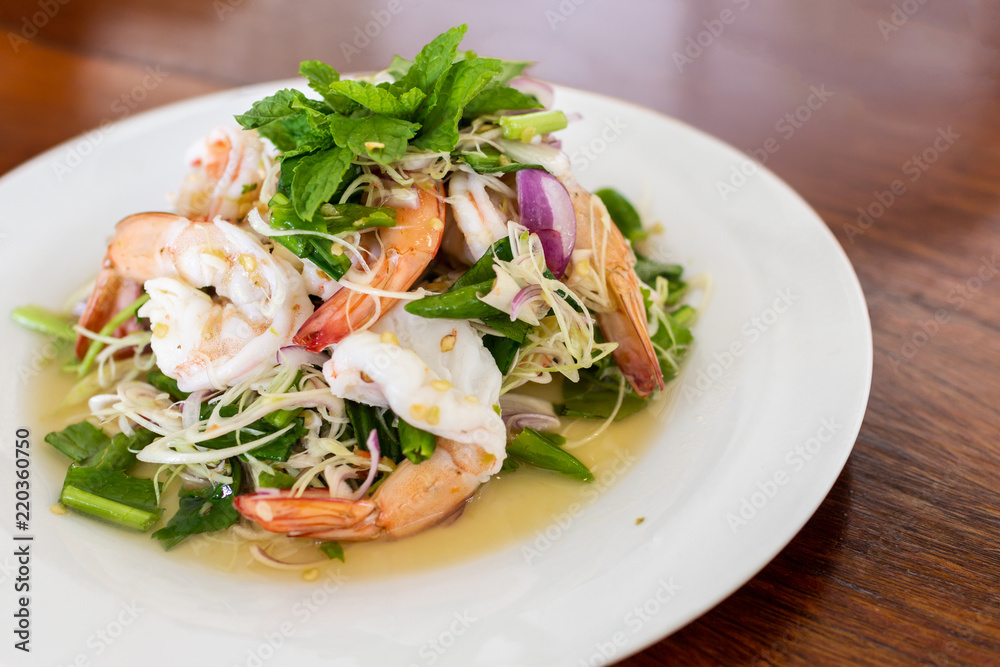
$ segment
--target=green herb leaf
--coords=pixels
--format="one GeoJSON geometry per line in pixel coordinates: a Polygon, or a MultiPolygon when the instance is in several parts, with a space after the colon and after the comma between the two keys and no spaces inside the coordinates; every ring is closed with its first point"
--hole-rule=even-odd
{"type": "Polygon", "coordinates": [[[635,272],[641,281],[649,285],[654,285],[656,278],[663,277],[672,282],[679,282],[683,272],[683,266],[676,264],[668,264],[655,261],[637,254],[637,260],[635,266],[635,272]]]}
{"type": "Polygon", "coordinates": [[[155,367],[147,373],[145,381],[157,389],[168,394],[174,401],[180,401],[186,399],[190,393],[179,390],[176,380],[167,376],[155,367]]]}
{"type": "Polygon", "coordinates": [[[296,478],[284,472],[275,470],[274,474],[263,472],[259,475],[258,482],[260,487],[285,489],[289,489],[294,485],[296,478]]]}
{"type": "Polygon", "coordinates": [[[448,291],[452,291],[489,280],[495,280],[496,274],[494,267],[494,257],[504,261],[511,261],[513,257],[509,238],[505,237],[495,242],[480,259],[452,284],[448,291]]]}
{"type": "Polygon", "coordinates": [[[329,125],[335,141],[339,146],[347,148],[355,154],[368,156],[382,164],[387,164],[403,156],[406,152],[408,142],[416,135],[419,125],[398,118],[376,115],[353,118],[344,116],[330,116],[329,125]]]}
{"type": "Polygon", "coordinates": [[[340,80],[340,75],[333,67],[319,61],[312,60],[300,62],[299,74],[307,79],[311,88],[323,97],[326,102],[332,109],[341,113],[349,113],[355,105],[347,98],[333,91],[331,86],[340,80]]]}
{"type": "Polygon", "coordinates": [[[61,431],[55,431],[48,434],[44,437],[45,441],[77,463],[81,463],[87,460],[97,452],[109,444],[111,440],[103,431],[87,421],[83,421],[68,426],[61,431]]]}
{"type": "Polygon", "coordinates": [[[503,69],[499,60],[482,58],[474,58],[455,63],[436,81],[433,91],[427,100],[418,119],[423,125],[421,132],[413,142],[418,148],[434,151],[452,151],[458,143],[458,125],[466,105],[479,94],[484,87],[503,69]]]}
{"type": "MultiPolygon", "coordinates": [[[[564,402],[559,411],[561,415],[573,418],[598,419],[607,419],[611,415],[618,400],[621,383],[619,374],[602,377],[600,369],[586,369],[580,371],[580,379],[577,383],[564,382],[563,386],[564,402]]],[[[643,409],[649,400],[639,397],[626,382],[625,392],[620,410],[615,416],[615,421],[619,421],[643,409]]]]}
{"type": "Polygon", "coordinates": [[[226,529],[237,522],[240,515],[233,505],[233,499],[239,490],[242,474],[240,464],[233,459],[229,459],[234,482],[230,484],[217,484],[208,488],[182,491],[179,495],[179,507],[166,526],[151,534],[168,550],[176,546],[189,536],[226,529]]]}
{"type": "Polygon", "coordinates": [[[319,546],[320,550],[331,560],[336,559],[346,563],[343,547],[339,542],[333,541],[324,541],[319,546]]]}
{"type": "Polygon", "coordinates": [[[403,455],[416,465],[427,459],[432,455],[436,447],[436,436],[430,433],[410,424],[400,418],[398,425],[398,429],[401,448],[403,455]]]}
{"type": "Polygon", "coordinates": [[[160,518],[162,510],[157,507],[155,489],[152,480],[131,477],[120,471],[82,467],[74,464],[69,467],[59,501],[67,507],[101,520],[135,530],[146,531],[160,518]]]}
{"type": "Polygon", "coordinates": [[[464,117],[468,118],[483,114],[491,114],[503,110],[517,110],[540,109],[541,105],[535,96],[526,94],[508,86],[491,83],[478,94],[466,107],[463,113],[464,117]]]}
{"type": "Polygon", "coordinates": [[[260,128],[273,122],[285,119],[299,113],[298,109],[292,107],[293,102],[303,96],[301,92],[293,89],[282,89],[272,95],[254,103],[249,111],[236,116],[236,120],[243,128],[248,130],[260,128]]]}
{"type": "Polygon", "coordinates": [[[333,148],[302,156],[297,159],[291,184],[293,193],[292,202],[296,213],[302,218],[307,220],[313,218],[320,205],[328,201],[333,197],[340,185],[343,177],[354,157],[350,150],[342,148],[333,148]]]}
{"type": "Polygon", "coordinates": [[[398,429],[391,425],[396,415],[390,410],[381,410],[371,406],[353,401],[345,400],[345,410],[350,421],[360,449],[367,451],[367,440],[372,430],[378,433],[381,455],[389,458],[396,462],[400,462],[403,458],[399,437],[398,429]]]}
{"type": "Polygon", "coordinates": [[[98,451],[88,460],[86,465],[92,468],[125,472],[137,463],[137,452],[144,448],[156,439],[156,434],[146,429],[140,428],[135,430],[133,436],[128,436],[123,433],[116,434],[107,445],[98,451]]]}
{"type": "Polygon", "coordinates": [[[604,188],[593,193],[599,197],[607,209],[612,219],[626,238],[633,242],[644,239],[648,236],[642,225],[639,215],[628,199],[616,190],[609,188],[604,188]]]}
{"type": "Polygon", "coordinates": [[[370,110],[376,114],[397,119],[406,118],[412,115],[427,95],[418,88],[414,88],[399,96],[394,95],[388,86],[384,87],[376,86],[364,81],[346,80],[330,84],[330,90],[356,102],[370,110]]]}
{"type": "Polygon", "coordinates": [[[483,344],[493,357],[501,373],[505,375],[510,371],[517,353],[522,345],[512,338],[489,335],[483,337],[483,344]]]}
{"type": "Polygon", "coordinates": [[[416,88],[428,92],[441,75],[449,69],[456,57],[459,45],[467,31],[467,25],[463,24],[452,28],[439,35],[422,49],[413,62],[403,69],[405,61],[397,56],[390,68],[395,68],[394,74],[403,73],[402,78],[396,77],[403,89],[416,88]]]}

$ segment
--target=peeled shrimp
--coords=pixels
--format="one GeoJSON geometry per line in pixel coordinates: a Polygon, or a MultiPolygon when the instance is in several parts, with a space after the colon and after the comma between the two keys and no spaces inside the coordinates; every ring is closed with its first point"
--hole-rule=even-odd
{"type": "MultiPolygon", "coordinates": [[[[419,205],[415,208],[397,208],[396,226],[380,229],[368,235],[378,239],[379,247],[371,249],[379,253],[374,262],[370,262],[370,273],[354,267],[344,276],[349,282],[384,291],[406,291],[421,275],[436,255],[443,233],[444,207],[439,190],[420,190],[419,205]]],[[[389,310],[398,301],[391,297],[366,294],[347,288],[338,291],[318,309],[295,336],[295,343],[315,352],[341,340],[353,332],[365,329],[379,316],[389,310]]]]}
{"type": "MultiPolygon", "coordinates": [[[[313,310],[301,277],[290,265],[268,252],[255,237],[228,222],[194,222],[173,214],[147,213],[130,216],[118,223],[101,274],[116,278],[103,281],[103,285],[142,283],[151,299],[139,309],[138,316],[149,318],[152,329],[151,345],[161,371],[177,380],[181,391],[227,387],[273,363],[278,349],[290,343],[292,336],[313,310]],[[214,288],[215,299],[201,288],[214,288]]],[[[118,295],[96,289],[88,305],[88,313],[110,310],[101,304],[119,299],[118,295]]]]}
{"type": "Polygon", "coordinates": [[[458,171],[450,176],[447,202],[450,206],[450,213],[461,235],[453,234],[456,230],[449,230],[446,248],[452,255],[470,264],[480,259],[495,242],[505,237],[508,233],[507,224],[508,216],[503,213],[496,200],[501,198],[506,194],[513,199],[514,193],[494,177],[473,173],[458,171]],[[504,188],[510,192],[497,191],[496,187],[504,188]],[[487,185],[494,189],[493,194],[487,191],[487,185]]]}
{"type": "Polygon", "coordinates": [[[573,263],[568,282],[570,286],[587,275],[600,270],[603,285],[598,286],[608,295],[608,302],[603,308],[594,307],[597,321],[605,338],[619,344],[612,354],[623,374],[638,395],[645,397],[664,386],[658,359],[649,337],[647,316],[638,278],[634,272],[635,257],[628,243],[614,223],[600,199],[591,195],[568,177],[562,179],[571,196],[577,220],[575,253],[582,251],[596,259],[573,263]]]}
{"type": "Polygon", "coordinates": [[[396,308],[367,331],[352,334],[336,345],[323,371],[335,395],[371,405],[390,407],[400,418],[437,436],[435,454],[418,465],[405,460],[370,497],[353,500],[333,497],[327,490],[310,490],[298,498],[290,492],[262,493],[237,498],[234,505],[247,517],[272,531],[325,539],[362,540],[410,535],[435,524],[459,511],[480,485],[498,471],[505,456],[505,426],[493,406],[498,402],[502,376],[472,326],[467,321],[427,320],[396,308]]]}
{"type": "Polygon", "coordinates": [[[218,216],[225,220],[235,223],[243,219],[260,197],[262,185],[271,167],[273,160],[256,132],[218,126],[188,150],[188,161],[192,169],[182,184],[175,198],[174,205],[179,214],[193,220],[213,220],[218,216]]]}

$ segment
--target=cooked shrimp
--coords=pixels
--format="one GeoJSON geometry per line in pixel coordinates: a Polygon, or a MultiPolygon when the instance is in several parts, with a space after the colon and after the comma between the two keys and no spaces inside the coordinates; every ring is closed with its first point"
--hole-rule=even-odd
{"type": "MultiPolygon", "coordinates": [[[[229,222],[194,222],[174,214],[148,213],[130,216],[118,223],[101,274],[116,276],[103,282],[105,286],[142,282],[151,299],[139,310],[139,316],[149,318],[153,334],[151,344],[160,370],[177,381],[182,391],[225,387],[274,362],[277,349],[289,343],[295,331],[313,311],[301,277],[290,265],[272,255],[251,235],[229,222]],[[218,301],[200,290],[207,287],[213,288],[218,301]]],[[[95,292],[90,303],[103,303],[118,296],[95,292]]]]}
{"type": "Polygon", "coordinates": [[[326,539],[359,540],[405,536],[421,531],[454,514],[490,476],[498,472],[505,455],[505,427],[494,407],[498,402],[502,376],[477,333],[467,321],[429,320],[396,308],[368,331],[352,334],[336,345],[323,370],[334,395],[372,405],[391,407],[400,418],[437,436],[435,454],[417,466],[405,460],[386,480],[372,497],[353,500],[332,497],[329,491],[310,490],[300,498],[289,493],[263,493],[237,498],[235,505],[246,516],[271,531],[326,539]]]}
{"type": "Polygon", "coordinates": [[[612,354],[623,374],[637,394],[644,397],[664,386],[658,359],[649,337],[647,316],[638,278],[634,272],[635,257],[627,241],[613,222],[600,199],[591,195],[568,177],[564,181],[571,196],[577,220],[576,252],[590,256],[573,263],[568,283],[572,287],[580,281],[596,278],[604,283],[597,287],[607,295],[607,302],[603,304],[587,303],[595,312],[599,326],[606,339],[619,344],[612,354]]]}
{"type": "Polygon", "coordinates": [[[218,126],[188,150],[188,161],[192,169],[182,184],[173,204],[179,214],[193,220],[214,220],[217,215],[234,224],[243,219],[259,198],[262,185],[273,162],[257,132],[218,126]]]}
{"type": "Polygon", "coordinates": [[[494,243],[508,235],[507,222],[510,216],[510,207],[504,212],[503,199],[516,201],[516,194],[496,177],[460,171],[454,173],[449,180],[448,201],[451,214],[461,235],[450,236],[455,230],[450,230],[446,248],[449,253],[470,264],[481,258],[494,243]],[[488,185],[493,192],[487,191],[488,185]]]}
{"type": "Polygon", "coordinates": [[[326,540],[361,541],[389,537],[405,537],[419,532],[436,524],[457,513],[480,486],[477,470],[467,471],[453,454],[467,446],[438,437],[435,452],[429,459],[417,464],[404,460],[371,497],[354,500],[333,498],[327,490],[309,489],[297,498],[290,491],[266,492],[237,496],[233,504],[240,513],[269,531],[326,540]]]}
{"type": "MultiPolygon", "coordinates": [[[[99,332],[111,319],[142,295],[142,283],[124,278],[119,272],[108,266],[106,259],[105,264],[99,272],[92,292],[78,321],[79,326],[93,332],[99,332]]],[[[136,318],[130,318],[115,330],[111,335],[120,338],[140,328],[136,318]]],[[[92,341],[88,336],[78,335],[75,347],[76,358],[83,359],[92,341]]]]}
{"type": "MultiPolygon", "coordinates": [[[[380,254],[370,265],[369,273],[354,266],[345,276],[347,282],[385,291],[405,291],[419,278],[436,254],[442,238],[444,211],[440,190],[420,190],[419,206],[415,208],[397,208],[396,226],[380,229],[368,235],[377,238],[380,247],[371,249],[380,254]]],[[[341,340],[352,332],[364,329],[392,307],[397,300],[391,297],[359,293],[349,287],[338,291],[313,314],[295,336],[295,343],[317,351],[341,340]]]]}
{"type": "Polygon", "coordinates": [[[499,401],[502,375],[474,328],[468,321],[423,318],[395,308],[368,331],[352,334],[337,344],[323,370],[334,396],[382,407],[390,407],[400,418],[421,429],[450,440],[476,446],[483,459],[484,481],[498,470],[505,456],[505,428],[494,407],[499,401]]]}

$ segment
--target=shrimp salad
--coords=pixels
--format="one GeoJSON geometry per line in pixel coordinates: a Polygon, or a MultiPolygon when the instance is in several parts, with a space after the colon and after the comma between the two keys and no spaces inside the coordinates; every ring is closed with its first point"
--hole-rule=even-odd
{"type": "Polygon", "coordinates": [[[62,369],[78,377],[64,405],[86,405],[88,417],[45,438],[71,461],[59,500],[64,508],[135,531],[148,531],[168,549],[194,535],[230,530],[248,538],[259,560],[279,561],[252,541],[280,533],[342,560],[341,542],[409,536],[457,515],[491,477],[531,465],[587,483],[594,478],[559,432],[573,419],[594,419],[592,435],[642,409],[676,374],[692,339],[681,266],[657,261],[637,251],[649,234],[632,205],[614,189],[588,192],[575,181],[555,133],[567,125],[567,114],[551,108],[552,88],[523,74],[528,63],[498,60],[459,50],[465,25],[437,37],[410,61],[397,56],[385,71],[349,80],[321,61],[300,64],[312,92],[282,89],[235,118],[239,126],[213,129],[188,152],[190,172],[172,196],[173,212],[136,213],[117,223],[95,281],[84,289],[70,314],[25,305],[13,314],[20,323],[71,344],[73,357],[62,369]],[[526,388],[554,382],[551,402],[526,388]]]}

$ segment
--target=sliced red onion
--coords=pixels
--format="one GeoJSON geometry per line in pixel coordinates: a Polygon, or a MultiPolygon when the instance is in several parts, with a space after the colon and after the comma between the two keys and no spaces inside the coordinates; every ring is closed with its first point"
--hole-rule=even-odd
{"type": "Polygon", "coordinates": [[[338,498],[344,498],[353,497],[354,491],[346,484],[346,480],[356,478],[357,475],[353,468],[347,465],[338,465],[328,464],[324,470],[324,475],[327,485],[330,490],[331,497],[338,498]]]}
{"type": "Polygon", "coordinates": [[[511,321],[515,321],[523,305],[535,298],[541,295],[543,291],[540,285],[534,284],[522,288],[513,298],[511,302],[511,311],[510,315],[511,321]]]}
{"type": "Polygon", "coordinates": [[[200,420],[200,411],[201,405],[205,397],[209,394],[209,390],[199,390],[190,394],[183,402],[182,415],[182,427],[185,429],[189,428],[195,424],[200,420]]]}
{"type": "Polygon", "coordinates": [[[536,169],[523,169],[515,173],[521,222],[530,232],[536,233],[541,241],[547,267],[557,279],[562,277],[575,246],[576,232],[576,217],[571,198],[565,187],[556,177],[542,170],[536,169]]]}
{"type": "Polygon", "coordinates": [[[377,474],[380,458],[380,446],[377,431],[373,429],[368,438],[366,444],[371,457],[369,470],[366,479],[356,492],[354,499],[359,499],[363,497],[372,484],[377,474]]]}
{"type": "Polygon", "coordinates": [[[550,402],[534,397],[508,393],[500,397],[501,415],[507,429],[508,437],[511,438],[525,428],[532,428],[539,431],[550,431],[556,429],[561,425],[550,402]]]}
{"type": "Polygon", "coordinates": [[[299,570],[319,566],[328,562],[328,559],[322,559],[304,562],[295,562],[282,560],[272,556],[261,547],[257,545],[250,546],[250,552],[254,559],[272,568],[286,570],[299,570]]]}
{"type": "Polygon", "coordinates": [[[514,160],[526,164],[537,164],[556,176],[569,174],[571,165],[569,157],[558,148],[548,143],[527,143],[519,141],[503,139],[498,139],[496,143],[504,153],[514,160]]]}
{"type": "Polygon", "coordinates": [[[330,359],[330,355],[325,353],[311,352],[304,347],[300,346],[285,346],[278,350],[276,357],[276,362],[289,364],[295,366],[306,366],[308,365],[321,366],[330,359]]]}
{"type": "Polygon", "coordinates": [[[544,82],[529,76],[518,76],[507,83],[507,84],[525,94],[533,95],[546,110],[552,106],[554,99],[554,90],[552,86],[544,82]]]}

